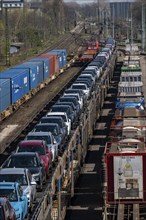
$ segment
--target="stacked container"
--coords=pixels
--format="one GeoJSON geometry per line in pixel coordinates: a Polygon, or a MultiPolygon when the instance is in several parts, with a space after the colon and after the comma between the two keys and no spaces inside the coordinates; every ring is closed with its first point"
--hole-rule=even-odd
{"type": "MultiPolygon", "coordinates": [[[[10,103],[13,104],[16,102],[28,93],[30,89],[29,82],[29,74],[27,70],[25,69],[9,69],[1,73],[0,74],[0,79],[5,79],[9,81],[9,83],[7,82],[8,87],[10,84],[10,88],[11,94],[10,93],[11,98],[10,103]]],[[[8,89],[9,90],[9,86],[8,89]]],[[[9,91],[7,92],[9,93],[9,91]]]]}
{"type": "Polygon", "coordinates": [[[46,53],[47,54],[43,54],[38,57],[39,58],[48,58],[50,66],[50,76],[54,75],[58,70],[59,68],[58,64],[58,60],[57,55],[53,54],[55,55],[53,55],[46,53]]]}
{"type": "Polygon", "coordinates": [[[49,78],[50,74],[50,63],[48,59],[46,58],[34,58],[28,61],[29,62],[42,62],[43,64],[43,79],[45,80],[49,78]]]}
{"type": "Polygon", "coordinates": [[[62,53],[62,66],[66,65],[66,58],[67,60],[66,56],[67,57],[66,53],[66,49],[54,49],[56,50],[51,50],[53,51],[57,52],[55,51],[60,52],[62,53]]]}
{"type": "Polygon", "coordinates": [[[49,52],[48,53],[48,54],[52,54],[53,56],[53,54],[57,55],[58,59],[59,70],[60,69],[66,64],[66,50],[62,50],[56,49],[54,50],[53,50],[49,52]]]}

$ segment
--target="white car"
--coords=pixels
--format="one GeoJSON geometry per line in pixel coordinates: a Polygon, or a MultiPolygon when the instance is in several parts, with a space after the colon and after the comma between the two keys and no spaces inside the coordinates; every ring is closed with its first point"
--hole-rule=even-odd
{"type": "Polygon", "coordinates": [[[76,97],[80,106],[80,109],[84,108],[83,107],[83,100],[78,93],[64,93],[63,96],[67,97],[71,96],[76,97]]]}
{"type": "Polygon", "coordinates": [[[98,66],[88,66],[84,69],[87,70],[95,70],[95,71],[97,75],[97,79],[98,79],[101,73],[102,69],[97,67],[98,66]]]}
{"type": "Polygon", "coordinates": [[[87,98],[88,99],[90,94],[90,90],[87,86],[86,84],[82,83],[73,83],[71,86],[72,89],[81,89],[83,91],[87,98]]]}
{"type": "Polygon", "coordinates": [[[32,203],[36,200],[36,188],[37,182],[36,184],[35,180],[31,174],[29,170],[30,169],[22,168],[2,168],[4,169],[0,169],[0,182],[4,182],[2,181],[9,182],[17,182],[22,185],[21,186],[25,193],[28,199],[28,207],[30,211],[32,207],[32,203]]]}
{"type": "Polygon", "coordinates": [[[70,120],[65,112],[48,112],[46,115],[46,117],[51,115],[52,116],[57,116],[62,117],[67,127],[68,135],[70,135],[71,131],[71,120],[70,120]]]}
{"type": "Polygon", "coordinates": [[[96,79],[97,78],[93,77],[94,76],[90,73],[80,73],[82,74],[78,77],[87,77],[91,78],[91,79],[94,83],[95,85],[96,79]]]}

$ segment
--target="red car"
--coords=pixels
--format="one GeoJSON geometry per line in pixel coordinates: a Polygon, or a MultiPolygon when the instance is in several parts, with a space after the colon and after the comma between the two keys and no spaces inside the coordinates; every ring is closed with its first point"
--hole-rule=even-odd
{"type": "Polygon", "coordinates": [[[45,141],[41,140],[25,140],[20,142],[19,141],[16,152],[37,152],[42,160],[43,160],[46,170],[47,177],[49,174],[49,172],[52,167],[52,154],[50,150],[48,150],[48,147],[45,141]]]}
{"type": "Polygon", "coordinates": [[[15,210],[14,209],[11,205],[8,199],[4,197],[1,197],[0,200],[0,219],[5,220],[11,219],[12,220],[16,220],[15,210]]]}

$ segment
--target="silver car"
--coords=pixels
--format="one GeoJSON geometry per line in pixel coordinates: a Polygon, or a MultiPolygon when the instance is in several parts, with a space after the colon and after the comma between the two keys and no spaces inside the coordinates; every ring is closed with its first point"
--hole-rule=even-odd
{"type": "Polygon", "coordinates": [[[2,181],[9,182],[16,182],[20,183],[28,199],[28,208],[31,210],[33,202],[36,200],[36,183],[33,177],[28,169],[24,168],[2,168],[4,169],[0,169],[0,182],[4,182],[2,181]]]}

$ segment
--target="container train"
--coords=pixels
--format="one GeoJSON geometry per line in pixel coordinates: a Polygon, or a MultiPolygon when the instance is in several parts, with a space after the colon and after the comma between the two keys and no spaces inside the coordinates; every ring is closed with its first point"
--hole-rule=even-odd
{"type": "Polygon", "coordinates": [[[143,90],[142,73],[140,63],[140,59],[138,50],[136,46],[127,46],[126,49],[127,55],[124,60],[121,70],[120,82],[119,83],[117,99],[115,105],[115,114],[112,120],[109,133],[108,141],[106,145],[104,154],[105,158],[106,176],[105,180],[107,184],[106,189],[106,203],[109,204],[131,204],[135,203],[138,204],[146,202],[146,179],[144,169],[145,169],[146,159],[145,141],[146,133],[146,116],[144,98],[143,90]]]}
{"type": "Polygon", "coordinates": [[[66,50],[64,49],[60,50],[56,49],[40,55],[21,64],[15,66],[11,68],[0,73],[0,121],[7,117],[9,115],[23,103],[30,98],[47,83],[49,82],[56,77],[56,75],[60,73],[66,65],[66,50]]]}

